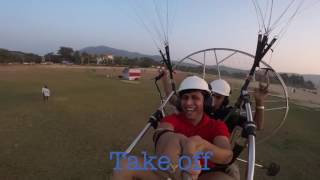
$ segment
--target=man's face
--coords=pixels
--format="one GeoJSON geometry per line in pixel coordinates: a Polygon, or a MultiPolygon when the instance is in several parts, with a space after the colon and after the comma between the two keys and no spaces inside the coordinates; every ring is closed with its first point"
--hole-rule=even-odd
{"type": "Polygon", "coordinates": [[[213,106],[217,109],[219,109],[221,107],[224,100],[225,96],[222,95],[217,93],[213,93],[212,95],[213,101],[213,106]]]}
{"type": "Polygon", "coordinates": [[[181,102],[182,110],[185,114],[186,118],[190,120],[198,120],[202,119],[203,114],[203,110],[204,98],[202,93],[200,92],[202,91],[193,91],[183,94],[181,97],[181,102]]]}

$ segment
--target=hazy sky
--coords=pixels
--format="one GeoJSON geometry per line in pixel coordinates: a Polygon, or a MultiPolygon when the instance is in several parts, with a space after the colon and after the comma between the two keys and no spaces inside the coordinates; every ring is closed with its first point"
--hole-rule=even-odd
{"type": "MultiPolygon", "coordinates": [[[[0,0],[0,48],[36,53],[41,55],[55,51],[61,46],[67,46],[77,49],[89,46],[105,45],[116,48],[148,54],[157,54],[157,48],[152,39],[157,39],[156,34],[150,35],[141,22],[143,21],[153,34],[156,30],[154,26],[160,24],[153,2],[157,2],[160,16],[166,19],[166,0],[64,0],[0,0]]],[[[253,54],[255,50],[257,34],[259,30],[256,13],[251,0],[169,0],[169,41],[173,58],[178,59],[196,51],[208,48],[220,47],[233,48],[246,51],[253,54]]],[[[320,5],[319,0],[304,0],[305,2],[302,10],[289,26],[286,33],[275,47],[272,57],[271,66],[278,71],[314,74],[320,74],[320,56],[318,52],[320,48],[319,44],[320,40],[320,5]]],[[[274,5],[273,21],[280,15],[281,10],[293,0],[275,0],[274,5]]],[[[265,0],[259,0],[262,8],[266,8],[265,0]]],[[[279,28],[275,32],[283,27],[280,22],[279,28]]],[[[294,7],[289,12],[294,13],[294,7]]]]}

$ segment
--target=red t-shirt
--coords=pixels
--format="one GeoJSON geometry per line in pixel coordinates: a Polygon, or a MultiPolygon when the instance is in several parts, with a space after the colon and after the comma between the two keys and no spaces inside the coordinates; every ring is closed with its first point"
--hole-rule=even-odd
{"type": "MultiPolygon", "coordinates": [[[[205,114],[204,115],[201,121],[196,125],[194,125],[187,120],[184,115],[184,114],[179,113],[181,114],[176,114],[165,117],[162,122],[169,123],[173,126],[174,130],[174,132],[182,134],[188,137],[195,136],[197,135],[211,143],[212,143],[215,137],[220,136],[224,136],[229,137],[229,134],[228,129],[224,122],[211,119],[205,114]]],[[[208,164],[209,168],[215,167],[213,163],[209,161],[208,164]]],[[[203,165],[203,163],[201,160],[201,164],[203,165]]]]}

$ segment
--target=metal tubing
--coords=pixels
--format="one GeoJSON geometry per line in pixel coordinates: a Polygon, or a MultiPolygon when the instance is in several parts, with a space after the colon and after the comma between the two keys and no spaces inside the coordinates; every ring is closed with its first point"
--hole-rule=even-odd
{"type": "Polygon", "coordinates": [[[150,128],[151,124],[149,121],[147,124],[139,134],[130,145],[126,150],[125,152],[128,154],[131,153],[131,152],[136,145],[141,139],[145,134],[149,128],[150,128]]]}
{"type": "MultiPolygon", "coordinates": [[[[247,180],[253,180],[254,175],[255,161],[255,136],[251,134],[251,135],[248,136],[249,143],[248,144],[248,158],[247,175],[247,180]]],[[[250,104],[251,103],[247,102],[245,104],[247,116],[247,119],[249,123],[254,121],[253,120],[252,113],[250,104]]]]}
{"type": "MultiPolygon", "coordinates": [[[[279,165],[275,163],[271,163],[268,165],[266,165],[255,163],[255,166],[259,168],[264,169],[268,172],[265,173],[269,176],[275,176],[279,173],[280,169],[280,166],[279,165]]],[[[248,163],[248,161],[238,158],[237,159],[237,160],[244,163],[248,163]]]]}
{"type": "MultiPolygon", "coordinates": [[[[265,166],[257,163],[255,163],[255,166],[261,168],[267,168],[265,166]]],[[[244,163],[248,163],[249,162],[245,160],[240,158],[236,158],[238,159],[236,160],[244,163]]]]}
{"type": "Polygon", "coordinates": [[[249,146],[248,153],[248,163],[247,176],[247,180],[253,180],[254,176],[255,162],[255,136],[253,135],[249,135],[248,139],[249,141],[248,148],[249,146]]]}
{"type": "Polygon", "coordinates": [[[158,109],[159,110],[163,109],[171,98],[175,93],[173,90],[169,95],[164,102],[158,109]]]}

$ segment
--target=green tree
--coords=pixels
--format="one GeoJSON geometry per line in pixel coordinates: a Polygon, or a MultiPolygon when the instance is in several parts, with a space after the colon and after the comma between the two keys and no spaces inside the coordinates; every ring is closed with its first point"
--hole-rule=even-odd
{"type": "Polygon", "coordinates": [[[81,55],[79,51],[75,51],[73,54],[73,57],[74,63],[79,64],[81,64],[81,55]]]}
{"type": "Polygon", "coordinates": [[[114,64],[118,65],[122,65],[122,57],[118,56],[115,56],[114,59],[114,64]]]}
{"type": "Polygon", "coordinates": [[[44,56],[46,61],[52,62],[55,63],[61,63],[62,60],[61,59],[59,55],[56,55],[52,52],[49,53],[44,56]]]}
{"type": "Polygon", "coordinates": [[[63,60],[68,60],[74,62],[73,56],[74,50],[72,48],[68,47],[60,47],[59,51],[58,49],[58,54],[60,55],[63,60]]]}
{"type": "Polygon", "coordinates": [[[11,60],[10,59],[9,51],[5,49],[0,49],[0,63],[7,63],[11,60]]]}
{"type": "Polygon", "coordinates": [[[308,80],[309,81],[305,82],[305,87],[308,89],[315,90],[316,88],[312,81],[308,80]]]}
{"type": "Polygon", "coordinates": [[[146,57],[144,57],[140,59],[139,66],[142,67],[151,67],[153,64],[153,59],[146,57]]]}
{"type": "Polygon", "coordinates": [[[86,64],[84,63],[89,64],[90,55],[86,52],[83,52],[81,55],[81,64],[86,64]]]}

